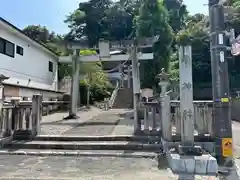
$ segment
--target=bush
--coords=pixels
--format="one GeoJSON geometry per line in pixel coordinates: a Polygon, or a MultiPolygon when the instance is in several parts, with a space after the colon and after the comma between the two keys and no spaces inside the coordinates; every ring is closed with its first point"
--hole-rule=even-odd
{"type": "MultiPolygon", "coordinates": [[[[91,85],[90,86],[90,104],[93,104],[95,102],[99,102],[104,100],[104,98],[109,98],[111,95],[114,88],[109,84],[105,86],[100,86],[97,84],[93,84],[91,85]]],[[[81,103],[81,104],[86,105],[87,103],[87,94],[88,86],[85,81],[81,81],[80,84],[81,103]]]]}

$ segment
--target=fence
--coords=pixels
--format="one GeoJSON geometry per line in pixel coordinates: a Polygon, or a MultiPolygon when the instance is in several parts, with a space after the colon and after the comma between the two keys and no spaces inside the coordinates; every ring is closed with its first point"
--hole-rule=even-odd
{"type": "MultiPolygon", "coordinates": [[[[170,96],[165,96],[160,99],[154,101],[156,102],[141,102],[140,105],[141,111],[143,115],[142,122],[141,120],[142,126],[142,132],[154,135],[160,133],[168,139],[173,135],[180,136],[181,126],[180,102],[181,101],[170,101],[170,96]],[[167,120],[170,119],[170,122],[167,120]]],[[[195,135],[202,136],[212,136],[213,134],[212,128],[213,124],[212,119],[212,101],[194,101],[194,117],[195,135]]]]}
{"type": "Polygon", "coordinates": [[[55,110],[65,106],[70,102],[60,101],[42,101],[42,96],[40,95],[34,95],[32,99],[32,101],[22,101],[14,99],[10,102],[6,102],[2,103],[1,109],[0,120],[0,137],[4,138],[5,137],[12,136],[13,134],[13,138],[21,137],[23,139],[28,139],[33,137],[37,135],[40,129],[40,123],[43,115],[48,113],[52,110],[54,109],[55,110]]]}

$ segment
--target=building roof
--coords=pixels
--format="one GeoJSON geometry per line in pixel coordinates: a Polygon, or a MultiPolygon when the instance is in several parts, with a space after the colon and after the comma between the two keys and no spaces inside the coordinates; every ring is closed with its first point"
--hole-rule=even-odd
{"type": "Polygon", "coordinates": [[[47,46],[40,42],[31,38],[25,34],[22,30],[18,28],[6,20],[1,17],[0,18],[0,22],[2,22],[8,26],[9,26],[21,34],[27,38],[31,41],[38,44],[39,45],[48,52],[52,55],[56,57],[57,59],[58,57],[58,55],[53,51],[47,47],[47,46]]]}

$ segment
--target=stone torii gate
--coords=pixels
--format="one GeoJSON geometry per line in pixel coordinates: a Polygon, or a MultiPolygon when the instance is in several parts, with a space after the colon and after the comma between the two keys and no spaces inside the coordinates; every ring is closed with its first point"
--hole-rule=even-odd
{"type": "MultiPolygon", "coordinates": [[[[86,62],[107,61],[111,62],[118,61],[127,61],[131,59],[138,64],[138,60],[153,60],[153,53],[138,53],[138,47],[143,48],[148,47],[152,47],[153,43],[158,39],[157,35],[156,37],[145,38],[138,41],[138,45],[133,46],[133,40],[126,40],[118,42],[100,41],[98,47],[90,50],[95,50],[99,49],[99,54],[95,55],[84,56],[80,55],[80,50],[89,49],[86,44],[86,43],[78,41],[72,41],[67,43],[67,48],[73,50],[73,55],[69,56],[59,56],[59,62],[62,63],[72,64],[72,69],[73,75],[72,73],[71,94],[71,104],[69,112],[69,116],[64,119],[75,119],[79,117],[76,114],[78,109],[77,105],[79,93],[79,71],[80,69],[79,62],[86,62]],[[111,50],[115,50],[117,49],[122,49],[128,50],[127,52],[131,51],[130,53],[118,55],[111,55],[111,50]],[[135,51],[131,50],[136,46],[135,51]]],[[[135,85],[134,92],[135,94],[139,94],[140,92],[139,72],[138,67],[133,68],[133,81],[135,85]]],[[[132,64],[136,64],[133,61],[132,64]]]]}

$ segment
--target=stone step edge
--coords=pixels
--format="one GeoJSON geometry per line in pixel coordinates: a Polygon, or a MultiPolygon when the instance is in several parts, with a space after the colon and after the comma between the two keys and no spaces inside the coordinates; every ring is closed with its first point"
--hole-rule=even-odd
{"type": "Polygon", "coordinates": [[[76,136],[58,135],[39,135],[34,138],[36,140],[58,139],[56,140],[60,141],[72,141],[70,140],[75,139],[80,141],[89,140],[87,141],[102,140],[109,141],[126,139],[133,140],[161,140],[161,137],[159,136],[144,136],[126,135],[115,135],[97,136],[76,136]]]}
{"type": "Polygon", "coordinates": [[[30,141],[15,140],[5,145],[13,146],[16,145],[23,145],[28,146],[32,145],[51,146],[57,145],[55,146],[64,146],[62,145],[71,146],[119,146],[130,147],[134,146],[143,147],[162,147],[162,143],[161,142],[155,143],[142,142],[116,141],[38,141],[36,140],[30,141]]]}
{"type": "Polygon", "coordinates": [[[87,151],[82,152],[74,151],[53,151],[45,150],[33,151],[35,150],[30,151],[18,150],[14,151],[10,150],[0,150],[0,155],[16,155],[35,156],[55,156],[78,157],[113,157],[132,158],[147,158],[154,159],[163,153],[144,152],[133,152],[135,153],[127,152],[101,152],[87,151]]]}

